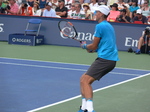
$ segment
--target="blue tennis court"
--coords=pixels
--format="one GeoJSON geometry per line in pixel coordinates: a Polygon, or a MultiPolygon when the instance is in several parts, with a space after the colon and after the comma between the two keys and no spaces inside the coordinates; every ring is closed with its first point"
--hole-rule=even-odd
{"type": "MultiPolygon", "coordinates": [[[[79,80],[81,75],[88,69],[89,65],[74,64],[66,63],[52,62],[40,61],[26,60],[20,59],[4,58],[0,58],[0,112],[24,112],[55,103],[80,95],[79,86],[79,80]]],[[[150,72],[149,70],[130,69],[124,68],[116,68],[100,80],[93,83],[93,89],[95,90],[116,84],[133,78],[139,77],[143,75],[149,74],[150,72]]]]}

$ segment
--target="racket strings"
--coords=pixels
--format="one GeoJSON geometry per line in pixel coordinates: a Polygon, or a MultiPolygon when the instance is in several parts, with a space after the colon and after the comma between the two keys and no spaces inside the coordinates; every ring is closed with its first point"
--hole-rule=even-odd
{"type": "Polygon", "coordinates": [[[63,32],[64,36],[70,36],[72,31],[71,32],[71,28],[67,27],[65,27],[62,29],[62,34],[63,32]]]}
{"type": "Polygon", "coordinates": [[[62,32],[64,36],[71,37],[75,37],[75,31],[73,27],[73,24],[69,22],[65,22],[60,24],[61,29],[61,33],[62,32]]]}
{"type": "Polygon", "coordinates": [[[59,20],[58,26],[62,35],[69,38],[73,39],[81,43],[83,42],[78,38],[78,34],[73,24],[70,22],[66,20],[61,20],[60,22],[59,20]]]}

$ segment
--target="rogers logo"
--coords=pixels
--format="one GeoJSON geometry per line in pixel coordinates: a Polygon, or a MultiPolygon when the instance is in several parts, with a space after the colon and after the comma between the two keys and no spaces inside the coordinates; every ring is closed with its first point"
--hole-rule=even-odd
{"type": "Polygon", "coordinates": [[[4,24],[2,23],[0,23],[0,32],[4,32],[3,28],[4,24]]]}
{"type": "Polygon", "coordinates": [[[27,43],[31,43],[31,39],[29,39],[17,38],[13,37],[15,38],[12,38],[12,42],[18,42],[27,43]]]}
{"type": "Polygon", "coordinates": [[[12,38],[12,41],[15,42],[16,42],[16,38],[12,38]]]}

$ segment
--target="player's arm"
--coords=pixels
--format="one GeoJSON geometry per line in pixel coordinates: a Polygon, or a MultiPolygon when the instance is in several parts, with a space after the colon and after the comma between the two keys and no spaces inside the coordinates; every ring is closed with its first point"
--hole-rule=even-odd
{"type": "Polygon", "coordinates": [[[82,43],[81,46],[83,49],[88,49],[86,50],[90,51],[93,50],[91,51],[96,50],[97,50],[99,42],[100,42],[100,38],[96,37],[94,37],[93,43],[87,45],[86,43],[82,43]]]}
{"type": "Polygon", "coordinates": [[[100,43],[100,38],[96,37],[94,37],[93,43],[89,44],[85,47],[87,47],[87,49],[92,50],[96,50],[98,47],[99,41],[100,43]]]}

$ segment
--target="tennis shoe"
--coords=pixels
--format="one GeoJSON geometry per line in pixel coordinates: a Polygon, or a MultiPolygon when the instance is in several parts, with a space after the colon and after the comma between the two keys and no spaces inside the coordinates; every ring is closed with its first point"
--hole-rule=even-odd
{"type": "Polygon", "coordinates": [[[92,111],[88,111],[87,109],[83,110],[82,111],[81,107],[80,105],[80,110],[77,112],[96,112],[94,110],[92,111]]]}
{"type": "Polygon", "coordinates": [[[93,110],[92,112],[97,112],[93,110]]]}
{"type": "Polygon", "coordinates": [[[94,111],[89,111],[85,110],[84,112],[96,112],[93,110],[94,111]]]}
{"type": "Polygon", "coordinates": [[[85,112],[85,111],[81,109],[77,112],[85,112]]]}
{"type": "Polygon", "coordinates": [[[82,110],[80,105],[80,110],[77,112],[85,112],[85,110],[82,110]]]}
{"type": "Polygon", "coordinates": [[[137,54],[141,54],[141,53],[140,49],[138,49],[134,52],[137,54]]]}

